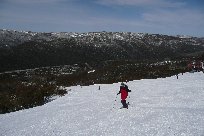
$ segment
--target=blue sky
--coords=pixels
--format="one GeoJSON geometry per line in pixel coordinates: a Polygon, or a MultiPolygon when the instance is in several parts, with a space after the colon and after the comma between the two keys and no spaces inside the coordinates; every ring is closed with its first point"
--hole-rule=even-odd
{"type": "Polygon", "coordinates": [[[181,35],[187,35],[204,37],[204,0],[0,0],[0,29],[10,29],[30,31],[41,32],[85,32],[112,31],[139,32],[174,35],[180,34],[181,35]]]}

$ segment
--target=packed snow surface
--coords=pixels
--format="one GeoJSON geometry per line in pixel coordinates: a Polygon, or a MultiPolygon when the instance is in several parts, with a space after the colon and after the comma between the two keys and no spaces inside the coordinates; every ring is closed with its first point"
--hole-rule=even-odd
{"type": "Polygon", "coordinates": [[[68,87],[67,90],[71,89],[68,94],[42,106],[16,112],[0,115],[0,135],[5,136],[81,136],[132,136],[204,136],[204,74],[200,72],[198,73],[191,73],[179,74],[179,77],[174,76],[166,78],[152,79],[147,79],[128,82],[127,84],[132,92],[128,94],[131,97],[126,100],[130,102],[129,109],[119,109],[121,106],[119,94],[116,99],[116,94],[119,90],[120,83],[85,86],[81,87],[79,86],[68,87]]]}

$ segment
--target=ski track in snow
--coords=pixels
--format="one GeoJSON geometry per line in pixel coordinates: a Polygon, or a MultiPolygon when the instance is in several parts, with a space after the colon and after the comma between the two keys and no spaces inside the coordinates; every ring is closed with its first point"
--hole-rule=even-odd
{"type": "Polygon", "coordinates": [[[83,86],[84,87],[76,86],[66,88],[71,90],[68,94],[42,106],[32,108],[11,113],[0,115],[0,136],[79,136],[204,136],[204,74],[200,72],[198,73],[184,73],[184,75],[179,74],[179,80],[174,76],[166,78],[137,80],[128,82],[127,84],[132,92],[128,94],[131,97],[126,100],[130,102],[129,109],[118,109],[122,106],[120,102],[120,95],[116,99],[116,94],[119,90],[120,83],[110,84],[109,85],[105,84],[100,85],[100,90],[98,90],[99,85],[83,86]]]}

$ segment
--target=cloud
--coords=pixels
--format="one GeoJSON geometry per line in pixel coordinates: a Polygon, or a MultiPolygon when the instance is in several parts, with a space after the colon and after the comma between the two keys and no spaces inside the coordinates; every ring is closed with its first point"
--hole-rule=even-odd
{"type": "Polygon", "coordinates": [[[26,4],[50,4],[55,3],[66,2],[70,2],[75,0],[7,0],[3,2],[8,3],[12,4],[11,3],[26,4]]]}
{"type": "Polygon", "coordinates": [[[170,25],[179,25],[177,26],[185,25],[189,25],[189,27],[193,25],[195,25],[199,26],[204,24],[204,17],[203,13],[200,12],[195,10],[191,10],[181,9],[182,10],[178,10],[172,11],[162,10],[150,13],[144,13],[143,16],[144,21],[151,22],[149,23],[154,23],[170,25]]]}
{"type": "Polygon", "coordinates": [[[165,0],[98,0],[97,2],[98,4],[107,5],[113,5],[128,6],[136,6],[151,7],[165,7],[163,8],[172,7],[180,7],[185,5],[185,3],[181,2],[172,2],[165,0]]]}

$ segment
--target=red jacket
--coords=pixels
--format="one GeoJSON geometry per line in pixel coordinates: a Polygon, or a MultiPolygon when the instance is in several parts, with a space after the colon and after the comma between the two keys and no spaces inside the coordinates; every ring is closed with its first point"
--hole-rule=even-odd
{"type": "Polygon", "coordinates": [[[120,90],[121,96],[121,100],[126,100],[126,99],[128,95],[128,89],[127,91],[125,87],[121,87],[120,90]]]}

